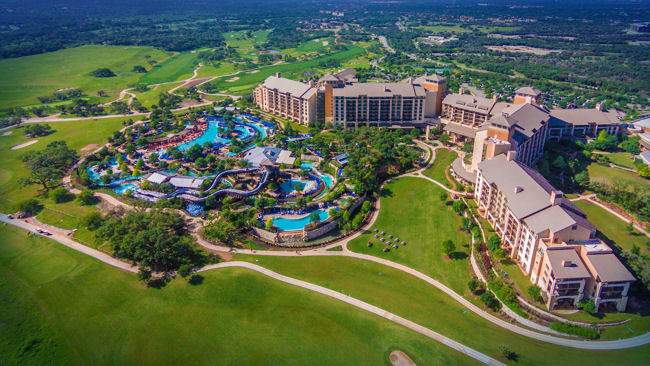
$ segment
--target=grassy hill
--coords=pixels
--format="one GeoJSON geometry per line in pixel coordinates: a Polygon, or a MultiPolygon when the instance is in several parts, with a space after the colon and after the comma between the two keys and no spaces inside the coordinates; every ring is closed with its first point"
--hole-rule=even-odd
{"type": "Polygon", "coordinates": [[[31,56],[0,60],[0,95],[0,108],[5,108],[38,103],[37,97],[51,94],[61,88],[81,88],[87,95],[101,90],[108,91],[115,91],[120,90],[137,81],[143,74],[132,72],[133,66],[138,65],[150,68],[148,61],[151,60],[161,64],[171,56],[167,53],[152,47],[120,46],[105,46],[94,45],[73,48],[31,56]],[[108,68],[115,73],[116,77],[102,78],[93,77],[89,73],[99,68],[108,68]]]}

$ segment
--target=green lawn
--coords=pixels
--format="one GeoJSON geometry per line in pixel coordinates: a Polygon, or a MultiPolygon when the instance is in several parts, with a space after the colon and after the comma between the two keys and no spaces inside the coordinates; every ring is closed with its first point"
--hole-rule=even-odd
{"type": "Polygon", "coordinates": [[[640,247],[645,254],[650,254],[650,251],[646,245],[650,238],[637,232],[635,235],[629,235],[626,229],[628,225],[627,223],[598,206],[588,202],[580,200],[574,202],[578,207],[586,213],[589,221],[596,226],[600,232],[609,243],[614,242],[619,247],[624,250],[631,250],[634,244],[640,247]]]}
{"type": "Polygon", "coordinates": [[[618,153],[613,153],[607,154],[612,163],[621,166],[633,169],[635,169],[634,162],[634,158],[632,154],[625,152],[616,152],[618,153]]]}
{"type": "Polygon", "coordinates": [[[641,177],[637,174],[632,172],[616,168],[601,165],[596,163],[592,163],[588,167],[589,176],[591,181],[608,182],[606,183],[612,184],[615,182],[647,191],[650,187],[650,180],[641,177]]]}
{"type": "Polygon", "coordinates": [[[167,53],[151,47],[123,46],[100,46],[96,45],[72,48],[30,56],[0,60],[0,91],[0,108],[4,108],[38,103],[37,97],[51,94],[61,88],[80,88],[87,94],[92,94],[100,90],[109,91],[120,90],[137,81],[142,74],[132,72],[133,66],[140,65],[149,68],[148,60],[154,60],[161,63],[169,57],[167,53]],[[118,76],[106,78],[93,77],[89,73],[98,68],[105,67],[110,69],[118,76]]]}
{"type": "Polygon", "coordinates": [[[308,70],[312,70],[318,67],[319,62],[327,60],[334,59],[344,62],[365,53],[363,48],[356,46],[351,46],[348,50],[293,63],[287,64],[287,63],[269,66],[261,68],[259,72],[253,73],[241,73],[237,75],[239,79],[231,82],[225,81],[230,78],[221,78],[213,81],[219,91],[226,90],[230,93],[241,94],[251,90],[269,76],[273,75],[278,72],[300,72],[308,70]]]}
{"type": "Polygon", "coordinates": [[[440,148],[435,151],[435,159],[431,166],[423,172],[423,174],[435,180],[449,188],[453,188],[453,186],[448,180],[445,175],[445,170],[458,156],[456,152],[444,148],[440,148]]]}
{"type": "Polygon", "coordinates": [[[143,106],[149,108],[154,104],[158,104],[159,100],[159,95],[166,93],[170,90],[182,84],[182,82],[177,82],[171,83],[162,84],[150,87],[146,92],[138,93],[132,90],[132,91],[143,106]]]}
{"type": "MultiPolygon", "coordinates": [[[[102,119],[59,122],[53,122],[49,124],[55,132],[43,137],[36,138],[38,142],[22,149],[10,150],[11,147],[34,139],[25,137],[22,128],[12,128],[13,133],[8,136],[0,136],[0,155],[2,163],[0,167],[0,211],[9,213],[13,208],[13,201],[19,201],[28,198],[38,196],[40,188],[34,185],[24,186],[20,184],[19,179],[28,175],[28,172],[20,159],[26,152],[44,149],[48,143],[58,140],[65,140],[70,148],[77,150],[81,154],[80,149],[90,144],[104,145],[109,135],[123,127],[121,122],[130,118],[119,117],[102,119]]],[[[68,211],[65,206],[61,206],[45,202],[47,207],[68,211]]],[[[139,117],[129,117],[135,120],[143,118],[139,117]]],[[[76,209],[70,208],[73,213],[76,209]]]]}
{"type": "Polygon", "coordinates": [[[0,358],[7,364],[35,365],[50,364],[80,365],[127,364],[152,365],[178,364],[197,365],[267,364],[298,365],[389,365],[388,354],[395,349],[404,350],[418,365],[475,364],[472,360],[434,341],[379,317],[325,296],[282,283],[246,269],[222,269],[201,273],[205,277],[202,285],[190,286],[186,280],[176,279],[160,290],[147,288],[132,274],[125,273],[44,238],[27,238],[24,232],[12,227],[0,227],[0,298],[4,305],[0,317],[0,358]]]}
{"type": "Polygon", "coordinates": [[[425,273],[447,285],[456,291],[462,293],[466,290],[469,277],[468,247],[462,246],[470,244],[470,237],[465,233],[457,230],[461,225],[461,218],[448,206],[443,205],[438,197],[443,189],[424,179],[407,177],[388,183],[382,193],[380,214],[371,230],[347,244],[350,250],[373,255],[407,265],[425,273]],[[382,251],[386,245],[374,236],[375,227],[380,232],[385,231],[385,238],[390,234],[408,243],[404,246],[398,245],[398,249],[391,248],[389,252],[382,251]],[[446,240],[452,240],[461,259],[447,259],[442,250],[442,242],[446,240]],[[372,247],[367,247],[368,240],[373,243],[372,247]]]}
{"type": "Polygon", "coordinates": [[[138,83],[149,85],[186,79],[192,76],[193,71],[198,63],[198,61],[196,53],[185,52],[176,55],[163,62],[156,65],[148,72],[141,77],[138,83]]]}
{"type": "Polygon", "coordinates": [[[228,74],[233,73],[235,70],[234,64],[226,63],[225,64],[221,64],[217,67],[209,65],[201,67],[196,75],[200,78],[211,76],[216,76],[228,74]]]}
{"type": "MultiPolygon", "coordinates": [[[[420,324],[500,360],[505,362],[499,351],[499,345],[506,344],[520,356],[518,364],[527,365],[547,365],[564,364],[568,358],[576,364],[584,365],[616,363],[637,362],[645,357],[650,347],[616,352],[602,352],[578,350],[556,346],[517,335],[492,324],[469,311],[441,291],[418,279],[403,272],[375,263],[346,257],[280,257],[236,255],[235,259],[249,261],[285,275],[323,286],[362,300],[420,324]]],[[[639,321],[637,315],[623,314],[636,320],[628,324],[637,336],[650,329],[650,323],[646,321],[639,321]]],[[[603,334],[603,339],[614,339],[632,336],[625,326],[606,330],[603,334]]]]}

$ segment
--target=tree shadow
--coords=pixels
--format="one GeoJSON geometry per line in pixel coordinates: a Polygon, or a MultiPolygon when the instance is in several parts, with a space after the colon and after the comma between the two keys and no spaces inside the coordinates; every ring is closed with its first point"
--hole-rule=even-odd
{"type": "Polygon", "coordinates": [[[203,276],[198,274],[193,274],[188,281],[189,284],[194,286],[199,285],[203,283],[204,278],[203,276]]]}
{"type": "Polygon", "coordinates": [[[464,259],[468,257],[468,254],[464,252],[460,252],[456,251],[457,252],[452,253],[449,257],[454,260],[464,259]]]}
{"type": "Polygon", "coordinates": [[[147,287],[156,289],[160,289],[166,286],[166,284],[170,281],[165,277],[160,278],[150,279],[147,283],[147,287]]]}
{"type": "Polygon", "coordinates": [[[394,195],[393,191],[388,188],[383,188],[381,192],[381,197],[393,197],[394,195]]]}

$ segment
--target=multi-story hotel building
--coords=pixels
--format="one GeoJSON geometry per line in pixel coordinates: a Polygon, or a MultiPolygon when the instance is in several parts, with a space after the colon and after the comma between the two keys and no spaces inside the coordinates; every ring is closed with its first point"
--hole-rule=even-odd
{"type": "Polygon", "coordinates": [[[281,77],[280,72],[275,75],[268,77],[264,82],[254,89],[254,101],[262,110],[302,124],[306,124],[315,119],[316,111],[316,88],[312,85],[299,82],[281,77]]]}
{"type": "Polygon", "coordinates": [[[601,256],[596,259],[597,265],[586,266],[577,253],[597,244],[607,248],[605,244],[596,239],[596,228],[586,219],[586,215],[536,171],[515,159],[516,151],[510,151],[478,163],[475,194],[479,213],[487,219],[501,239],[504,251],[517,262],[522,271],[530,278],[531,282],[540,286],[549,309],[565,306],[575,306],[585,295],[596,300],[601,297],[602,288],[615,288],[608,294],[610,302],[616,302],[617,309],[624,309],[627,302],[627,289],[634,278],[615,257],[607,257],[607,267],[602,265],[601,256]],[[608,268],[615,268],[614,273],[608,272],[608,268]],[[616,260],[617,265],[612,263],[612,258],[616,260]],[[624,291],[619,291],[622,285],[624,291]]]}
{"type": "Polygon", "coordinates": [[[549,138],[557,140],[569,137],[581,138],[590,137],[595,138],[603,130],[610,134],[619,134],[622,130],[619,113],[614,110],[607,111],[602,109],[602,104],[599,103],[594,109],[554,109],[549,112],[551,117],[549,138]]]}

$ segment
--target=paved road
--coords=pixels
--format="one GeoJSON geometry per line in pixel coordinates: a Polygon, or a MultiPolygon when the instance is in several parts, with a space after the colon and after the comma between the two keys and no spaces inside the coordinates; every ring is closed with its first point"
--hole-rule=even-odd
{"type": "MultiPolygon", "coordinates": [[[[346,256],[375,262],[404,271],[429,283],[440,289],[469,309],[485,319],[501,327],[527,337],[558,345],[580,349],[605,350],[623,349],[642,346],[650,343],[650,332],[640,336],[613,341],[583,341],[566,339],[539,333],[513,325],[484,311],[436,280],[420,272],[403,265],[368,255],[351,252],[345,246],[343,252],[328,252],[321,249],[302,252],[271,252],[257,251],[256,254],[267,255],[298,256],[308,255],[337,256],[346,256]]],[[[129,272],[136,273],[137,267],[112,257],[104,253],[78,243],[62,235],[53,234],[50,238],[68,247],[93,257],[107,264],[129,272]]],[[[6,215],[0,213],[0,221],[11,224],[29,231],[35,232],[35,226],[16,219],[8,219],[6,215]]],[[[423,327],[411,322],[412,325],[424,331],[429,331],[433,334],[438,334],[423,327]]],[[[213,268],[219,268],[212,265],[198,270],[203,271],[213,268]]],[[[392,314],[385,312],[391,316],[402,319],[392,314]]],[[[349,299],[354,299],[341,294],[349,299]]],[[[380,312],[384,310],[377,308],[380,312]]],[[[312,286],[319,286],[308,284],[312,286]]],[[[332,291],[327,289],[323,290],[332,291]]]]}
{"type": "Polygon", "coordinates": [[[385,36],[381,36],[381,34],[378,38],[383,47],[389,52],[391,53],[395,53],[396,51],[389,45],[385,36]]]}

